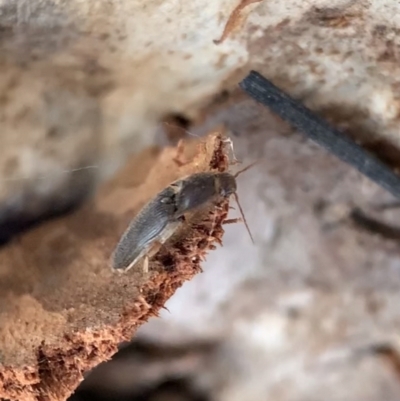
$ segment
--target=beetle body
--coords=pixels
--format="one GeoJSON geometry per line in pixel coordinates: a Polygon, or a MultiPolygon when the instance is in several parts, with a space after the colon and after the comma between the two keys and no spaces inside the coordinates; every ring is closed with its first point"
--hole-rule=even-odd
{"type": "Polygon", "coordinates": [[[112,264],[114,270],[127,271],[142,257],[148,254],[155,243],[163,244],[177,229],[183,219],[184,215],[220,198],[227,198],[236,192],[236,177],[230,173],[222,172],[215,173],[211,172],[203,172],[194,174],[173,182],[147,203],[133,220],[121,238],[114,252],[112,264]]]}
{"type": "Polygon", "coordinates": [[[132,221],[127,229],[122,236],[112,256],[112,266],[114,270],[127,271],[143,256],[154,241],[160,240],[161,243],[166,231],[173,231],[174,226],[169,225],[176,220],[171,218],[174,214],[176,210],[175,199],[176,193],[174,188],[170,186],[162,191],[142,208],[138,214],[132,221]]]}

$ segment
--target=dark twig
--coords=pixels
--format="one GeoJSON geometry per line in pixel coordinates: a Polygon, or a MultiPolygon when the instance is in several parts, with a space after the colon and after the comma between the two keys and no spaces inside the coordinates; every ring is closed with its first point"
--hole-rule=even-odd
{"type": "Polygon", "coordinates": [[[349,164],[395,196],[400,198],[400,177],[395,174],[388,166],[339,131],[334,128],[324,120],[316,115],[309,109],[283,92],[260,74],[255,71],[251,71],[249,75],[238,85],[253,98],[260,103],[269,108],[287,122],[343,161],[349,164]]]}

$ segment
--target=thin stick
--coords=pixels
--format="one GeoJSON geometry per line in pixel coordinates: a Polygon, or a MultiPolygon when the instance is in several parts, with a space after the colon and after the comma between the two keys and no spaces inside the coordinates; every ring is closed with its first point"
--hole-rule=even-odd
{"type": "Polygon", "coordinates": [[[347,163],[359,171],[373,181],[388,191],[396,197],[400,198],[400,177],[393,172],[387,165],[358,145],[352,140],[336,129],[299,102],[295,100],[285,93],[256,71],[252,71],[239,85],[245,92],[258,102],[269,108],[287,122],[318,144],[343,161],[347,163]]]}

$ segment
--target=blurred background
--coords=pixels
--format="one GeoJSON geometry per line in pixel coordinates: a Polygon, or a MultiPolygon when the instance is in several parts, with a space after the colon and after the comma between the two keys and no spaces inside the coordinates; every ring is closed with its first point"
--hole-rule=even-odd
{"type": "Polygon", "coordinates": [[[222,123],[229,129],[237,157],[245,164],[260,162],[238,177],[238,195],[256,244],[252,243],[243,224],[227,225],[223,246],[208,254],[202,273],[179,289],[166,305],[160,316],[141,326],[131,343],[124,344],[112,360],[90,371],[70,401],[165,401],[323,401],[400,401],[400,207],[389,194],[312,143],[235,87],[250,68],[257,70],[394,167],[399,169],[400,63],[400,5],[394,0],[350,1],[346,0],[276,1],[197,1],[189,4],[173,1],[104,1],[0,0],[0,240],[3,245],[27,228],[75,208],[133,156],[149,146],[173,144],[180,138],[200,137],[222,123]]]}

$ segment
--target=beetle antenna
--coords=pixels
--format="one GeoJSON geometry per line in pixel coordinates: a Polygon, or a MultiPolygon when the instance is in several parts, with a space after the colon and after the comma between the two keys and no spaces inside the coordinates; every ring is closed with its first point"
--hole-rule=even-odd
{"type": "Polygon", "coordinates": [[[256,160],[256,161],[252,163],[244,168],[240,170],[234,174],[234,178],[236,178],[242,173],[246,171],[252,167],[256,164],[259,163],[259,160],[256,160]]]}
{"type": "Polygon", "coordinates": [[[254,245],[254,240],[248,225],[244,214],[241,206],[239,200],[237,193],[235,192],[234,194],[235,200],[239,208],[241,216],[242,216],[243,220],[244,223],[251,239],[251,240],[254,245]]]}

